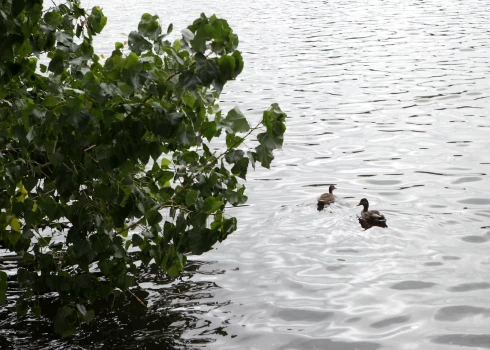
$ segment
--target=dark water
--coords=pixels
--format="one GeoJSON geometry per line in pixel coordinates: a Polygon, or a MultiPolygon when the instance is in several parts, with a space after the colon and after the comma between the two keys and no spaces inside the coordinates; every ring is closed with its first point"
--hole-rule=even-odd
{"type": "Polygon", "coordinates": [[[52,335],[50,325],[33,319],[18,321],[6,311],[0,312],[0,345],[27,349],[94,348],[190,349],[195,348],[230,349],[425,349],[490,349],[490,178],[490,104],[490,3],[486,1],[427,0],[423,1],[366,0],[362,1],[234,1],[86,1],[89,6],[101,4],[110,21],[98,45],[99,53],[110,54],[114,40],[122,41],[144,12],[158,13],[165,27],[171,20],[179,30],[203,12],[224,17],[239,35],[246,68],[238,81],[231,83],[223,96],[223,108],[238,104],[251,120],[257,120],[270,103],[277,101],[289,116],[285,146],[270,171],[251,172],[248,186],[249,206],[230,210],[239,220],[239,231],[216,249],[194,260],[183,279],[171,282],[149,270],[142,278],[140,298],[149,304],[150,312],[129,298],[67,343],[52,335]],[[365,197],[388,218],[388,228],[362,229],[357,220],[359,198],[365,197]],[[335,183],[340,202],[318,214],[315,199],[331,185],[335,183]]]}

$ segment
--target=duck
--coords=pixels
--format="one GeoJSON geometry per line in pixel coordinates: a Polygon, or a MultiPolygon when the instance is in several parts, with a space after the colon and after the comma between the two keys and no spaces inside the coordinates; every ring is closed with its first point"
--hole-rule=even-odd
{"type": "Polygon", "coordinates": [[[368,210],[369,208],[369,203],[367,199],[366,198],[362,198],[357,206],[361,206],[361,204],[364,208],[361,213],[361,216],[364,220],[373,222],[386,223],[386,218],[379,211],[375,210],[368,210]]]}
{"type": "Polygon", "coordinates": [[[330,185],[329,188],[329,193],[326,193],[322,194],[318,200],[318,202],[317,207],[318,211],[322,211],[324,209],[325,205],[328,205],[334,202],[335,202],[336,198],[334,194],[333,195],[333,190],[337,188],[333,185],[330,185]]]}

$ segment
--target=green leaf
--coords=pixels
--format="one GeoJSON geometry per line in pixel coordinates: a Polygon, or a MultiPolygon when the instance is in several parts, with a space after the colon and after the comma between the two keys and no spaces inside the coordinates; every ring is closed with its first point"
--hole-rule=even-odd
{"type": "Polygon", "coordinates": [[[225,56],[220,57],[218,60],[218,64],[220,72],[220,76],[221,80],[225,82],[227,81],[235,78],[237,74],[236,73],[236,61],[234,57],[225,55],[225,56]]]}
{"type": "Polygon", "coordinates": [[[76,307],[77,309],[84,318],[87,312],[85,306],[80,304],[76,304],[76,307]]]}
{"type": "Polygon", "coordinates": [[[185,202],[188,207],[192,206],[194,204],[196,200],[199,196],[200,192],[196,190],[189,190],[186,194],[185,198],[185,202]]]}
{"type": "Polygon", "coordinates": [[[283,136],[281,135],[270,135],[267,133],[261,133],[257,135],[257,138],[260,144],[270,149],[280,149],[282,148],[283,140],[283,136]]]}
{"type": "Polygon", "coordinates": [[[107,22],[107,17],[103,15],[101,8],[98,6],[94,7],[93,6],[90,16],[89,15],[87,21],[89,32],[93,35],[94,35],[101,32],[105,26],[107,22]]]}
{"type": "Polygon", "coordinates": [[[33,307],[32,305],[32,310],[35,316],[35,317],[39,318],[41,315],[41,309],[40,305],[36,304],[33,307]]]}
{"type": "Polygon", "coordinates": [[[168,169],[170,164],[171,164],[171,161],[170,160],[166,158],[162,158],[161,163],[161,167],[164,169],[168,169]]]}
{"type": "Polygon", "coordinates": [[[202,84],[202,82],[198,75],[192,71],[189,70],[185,70],[179,77],[179,81],[183,86],[185,88],[191,90],[193,90],[198,86],[202,84]]]}
{"type": "Polygon", "coordinates": [[[227,190],[225,195],[229,203],[234,206],[240,205],[246,203],[246,202],[248,198],[244,193],[245,188],[244,186],[243,186],[236,191],[233,191],[227,190]]]}
{"type": "Polygon", "coordinates": [[[28,310],[28,304],[24,297],[22,297],[18,299],[16,303],[16,311],[18,316],[24,316],[27,314],[28,310]]]}
{"type": "Polygon", "coordinates": [[[223,204],[223,202],[212,196],[208,196],[204,201],[203,211],[210,214],[214,212],[219,209],[223,204]]]}
{"type": "Polygon", "coordinates": [[[233,167],[232,166],[231,172],[236,175],[243,179],[246,179],[246,175],[248,170],[249,160],[246,156],[237,161],[233,167]]]}
{"type": "Polygon", "coordinates": [[[57,153],[53,153],[48,155],[48,160],[56,167],[60,166],[62,163],[64,159],[64,158],[63,154],[57,153]]]}
{"type": "Polygon", "coordinates": [[[201,127],[201,132],[204,137],[210,141],[215,137],[217,131],[216,122],[212,121],[207,121],[209,122],[204,122],[201,127]]]}
{"type": "Polygon", "coordinates": [[[62,23],[63,19],[59,12],[55,11],[49,11],[44,15],[44,19],[46,23],[54,27],[56,27],[62,23]]]}
{"type": "Polygon", "coordinates": [[[191,45],[194,50],[195,51],[199,53],[204,53],[206,50],[206,42],[212,38],[213,36],[214,30],[213,26],[212,26],[208,24],[205,24],[201,26],[201,27],[197,29],[194,37],[190,42],[191,45]]]}
{"type": "Polygon", "coordinates": [[[235,148],[239,146],[243,143],[244,139],[241,137],[237,136],[234,134],[227,134],[226,137],[226,142],[227,148],[235,148]]]}
{"type": "Polygon", "coordinates": [[[51,107],[55,106],[59,103],[60,103],[59,97],[53,96],[47,96],[43,101],[43,106],[47,107],[51,107]]]}
{"type": "Polygon", "coordinates": [[[219,78],[220,74],[220,69],[217,63],[213,60],[208,60],[202,53],[198,53],[195,55],[196,65],[196,73],[197,75],[204,85],[209,85],[215,79],[219,78]]]}
{"type": "Polygon", "coordinates": [[[143,52],[148,51],[152,49],[153,45],[148,41],[139,33],[135,31],[132,31],[129,35],[128,42],[130,50],[134,52],[139,55],[143,52]]]}
{"type": "Polygon", "coordinates": [[[12,17],[17,17],[24,9],[26,4],[25,0],[16,0],[11,2],[11,11],[12,17]]]}
{"type": "Polygon", "coordinates": [[[112,268],[114,264],[113,263],[111,260],[101,260],[100,262],[99,260],[98,266],[101,272],[105,275],[109,275],[112,268]]]}
{"type": "Polygon", "coordinates": [[[162,31],[158,21],[159,21],[159,16],[153,16],[147,13],[142,15],[141,20],[138,26],[138,33],[148,38],[153,41],[157,41],[162,31]]]}
{"type": "MultiPolygon", "coordinates": [[[[240,150],[235,150],[233,149],[229,151],[225,156],[226,161],[231,164],[232,163],[236,163],[241,160],[244,156],[244,151],[240,150]]],[[[247,163],[248,165],[248,161],[247,159],[247,163]]]]}
{"type": "Polygon", "coordinates": [[[62,52],[57,52],[51,60],[48,66],[48,70],[52,72],[57,75],[61,74],[63,73],[65,68],[64,65],[65,64],[64,57],[61,53],[62,52]]]}
{"type": "MultiPolygon", "coordinates": [[[[11,221],[10,223],[11,229],[15,231],[20,232],[20,224],[17,218],[14,217],[11,221]]],[[[13,239],[9,239],[14,246],[18,239],[18,238],[17,234],[16,237],[17,237],[14,243],[12,240],[13,239]]]]}
{"type": "Polygon", "coordinates": [[[260,145],[255,148],[256,152],[256,159],[260,162],[262,166],[269,169],[271,161],[274,159],[271,149],[263,145],[260,145]]]}
{"type": "Polygon", "coordinates": [[[79,313],[82,317],[82,321],[86,323],[90,323],[93,320],[94,316],[94,311],[92,310],[87,311],[84,305],[80,304],[76,304],[76,307],[79,313]]]}
{"type": "Polygon", "coordinates": [[[75,277],[75,283],[80,287],[85,289],[89,289],[93,288],[94,281],[94,277],[92,275],[88,274],[83,274],[75,277]]]}
{"type": "Polygon", "coordinates": [[[131,242],[134,247],[135,245],[135,247],[140,245],[144,242],[143,238],[139,235],[137,234],[133,234],[131,238],[131,242]]]}
{"type": "Polygon", "coordinates": [[[234,133],[242,132],[246,132],[250,130],[250,126],[248,122],[243,114],[238,107],[236,107],[229,111],[226,117],[222,122],[222,125],[227,128],[234,133]]]}
{"type": "Polygon", "coordinates": [[[232,55],[232,56],[235,60],[235,69],[234,73],[233,78],[234,79],[241,73],[244,67],[244,64],[243,59],[240,52],[238,51],[234,51],[232,55]]]}
{"type": "Polygon", "coordinates": [[[152,210],[146,215],[147,217],[147,224],[151,226],[157,225],[163,218],[161,214],[157,211],[156,210],[152,210]]]}
{"type": "Polygon", "coordinates": [[[54,323],[55,331],[63,338],[73,335],[76,329],[76,311],[66,305],[58,310],[54,319],[54,323]]]}
{"type": "Polygon", "coordinates": [[[88,312],[87,310],[85,317],[84,316],[84,321],[85,323],[89,323],[94,319],[95,315],[95,314],[94,310],[89,310],[88,312]]]}

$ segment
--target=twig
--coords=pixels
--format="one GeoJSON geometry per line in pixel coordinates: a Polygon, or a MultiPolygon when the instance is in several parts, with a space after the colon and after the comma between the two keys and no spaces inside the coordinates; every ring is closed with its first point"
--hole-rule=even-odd
{"type": "Polygon", "coordinates": [[[19,261],[23,259],[23,256],[15,255],[17,256],[8,256],[0,257],[0,263],[2,262],[15,261],[19,261]]]}
{"type": "Polygon", "coordinates": [[[128,288],[128,292],[142,305],[147,309],[148,309],[148,306],[137,296],[130,290],[128,288]]]}
{"type": "MultiPolygon", "coordinates": [[[[141,218],[127,226],[127,227],[121,230],[116,232],[115,234],[118,235],[126,231],[128,231],[138,225],[144,220],[148,218],[144,214],[141,218]]],[[[193,211],[186,208],[180,207],[182,206],[168,205],[161,205],[153,208],[149,211],[157,210],[157,211],[161,209],[170,207],[171,208],[176,208],[181,210],[186,211],[189,213],[193,211]]]]}
{"type": "Polygon", "coordinates": [[[178,71],[176,72],[175,72],[169,76],[168,76],[164,82],[165,83],[166,83],[172,78],[177,75],[181,73],[182,72],[178,71]]]}
{"type": "Polygon", "coordinates": [[[84,149],[83,151],[86,152],[90,150],[95,147],[96,147],[96,144],[94,144],[84,149]]]}

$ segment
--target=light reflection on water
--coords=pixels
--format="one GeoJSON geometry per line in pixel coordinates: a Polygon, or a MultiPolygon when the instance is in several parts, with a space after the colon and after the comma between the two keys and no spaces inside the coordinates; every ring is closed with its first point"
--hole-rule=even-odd
{"type": "MultiPolygon", "coordinates": [[[[159,13],[165,27],[170,21],[179,29],[204,12],[226,18],[239,36],[246,67],[239,79],[226,87],[222,107],[239,105],[253,121],[260,119],[260,112],[276,100],[289,116],[285,145],[269,171],[255,171],[248,176],[249,206],[229,210],[239,218],[239,231],[211,252],[195,260],[218,262],[200,267],[201,273],[188,275],[190,282],[203,285],[203,291],[183,292],[193,303],[177,303],[165,312],[193,315],[193,322],[176,321],[178,342],[168,342],[168,347],[206,347],[220,349],[446,349],[451,346],[490,348],[489,317],[490,259],[488,253],[490,234],[489,128],[490,4],[475,0],[465,1],[314,1],[179,1],[179,6],[169,1],[89,1],[90,6],[101,3],[110,21],[97,49],[107,56],[113,48],[108,43],[123,40],[143,12],[159,13]],[[373,227],[365,231],[357,222],[355,205],[364,196],[388,218],[388,228],[373,227]],[[335,183],[340,202],[318,214],[315,199],[331,185],[335,183]]],[[[150,349],[161,334],[154,324],[146,334],[126,330],[127,334],[142,337],[140,345],[150,349]]],[[[169,288],[161,281],[143,283],[153,304],[161,302],[155,290],[169,288]]],[[[105,339],[102,344],[118,344],[118,340],[105,339]]],[[[85,335],[88,345],[92,336],[85,335]]]]}

